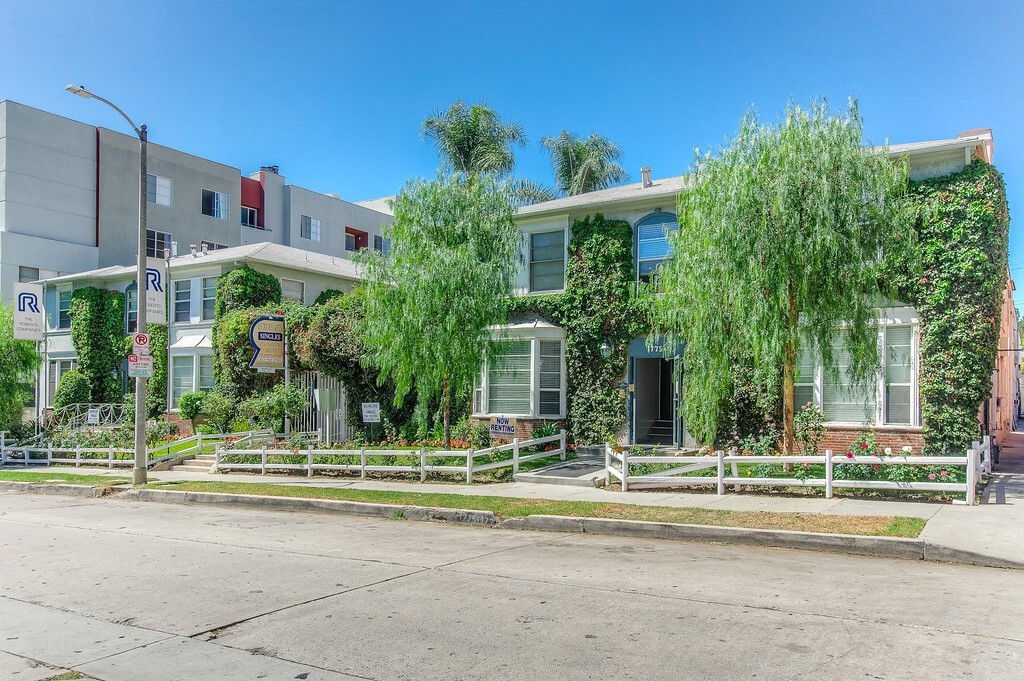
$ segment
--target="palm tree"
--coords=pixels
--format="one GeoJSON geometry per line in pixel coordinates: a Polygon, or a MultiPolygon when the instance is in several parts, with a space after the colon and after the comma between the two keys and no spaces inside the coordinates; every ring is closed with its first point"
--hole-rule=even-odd
{"type": "Polygon", "coordinates": [[[559,190],[567,195],[576,195],[613,186],[628,179],[628,173],[618,162],[622,156],[621,147],[595,132],[585,139],[564,130],[556,137],[546,137],[541,140],[541,145],[550,152],[556,184],[559,190]]]}
{"type": "Polygon", "coordinates": [[[510,174],[515,166],[514,146],[524,147],[527,138],[521,125],[514,122],[506,123],[501,120],[496,112],[482,103],[467,105],[465,101],[458,99],[445,111],[436,113],[422,123],[422,135],[434,142],[442,162],[456,171],[473,175],[487,173],[502,176],[510,174]]]}

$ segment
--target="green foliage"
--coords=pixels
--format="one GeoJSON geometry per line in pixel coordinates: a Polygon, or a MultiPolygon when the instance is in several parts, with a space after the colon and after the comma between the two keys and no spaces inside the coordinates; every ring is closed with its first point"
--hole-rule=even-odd
{"type": "Polygon", "coordinates": [[[153,358],[154,371],[152,377],[148,380],[147,401],[148,417],[154,418],[165,412],[167,408],[167,355],[168,333],[166,325],[159,325],[147,324],[147,332],[150,336],[150,351],[153,358]]]}
{"type": "Polygon", "coordinates": [[[65,373],[61,378],[53,398],[53,409],[58,410],[69,405],[87,403],[91,402],[91,390],[88,378],[84,373],[78,370],[73,370],[65,373]]]}
{"type": "Polygon", "coordinates": [[[1007,279],[1009,217],[1004,182],[997,169],[979,160],[954,175],[914,183],[911,190],[920,207],[916,224],[922,274],[892,268],[889,275],[900,286],[902,299],[913,305],[921,317],[921,368],[919,380],[925,438],[930,455],[962,455],[972,440],[979,438],[977,415],[983,402],[991,396],[991,378],[999,343],[1001,298],[1007,279]]]}
{"type": "Polygon", "coordinates": [[[275,305],[281,303],[281,288],[279,280],[272,275],[259,272],[246,265],[229,272],[218,279],[215,306],[215,317],[218,321],[229,313],[249,308],[275,305]]]}
{"type": "Polygon", "coordinates": [[[514,147],[526,146],[525,132],[519,123],[504,123],[496,112],[482,103],[468,104],[461,99],[455,101],[446,111],[438,112],[422,123],[422,135],[433,142],[444,166],[458,173],[507,175],[511,173],[515,165],[514,147]]]}
{"type": "Polygon", "coordinates": [[[558,434],[558,429],[554,423],[545,423],[532,429],[531,439],[536,439],[548,437],[558,434]]]}
{"type": "Polygon", "coordinates": [[[283,383],[279,383],[269,390],[241,402],[238,406],[239,414],[260,428],[272,428],[276,432],[282,432],[285,416],[295,417],[308,405],[307,392],[294,384],[287,386],[283,383]]]}
{"type": "Polygon", "coordinates": [[[90,392],[89,402],[108,403],[119,401],[122,393],[121,374],[122,364],[132,346],[124,331],[125,299],[122,292],[85,287],[73,291],[70,313],[72,341],[77,354],[77,368],[87,379],[90,392]]]}
{"type": "Polygon", "coordinates": [[[22,421],[22,410],[29,394],[25,389],[25,383],[31,383],[41,361],[32,341],[15,340],[13,336],[13,311],[9,305],[0,305],[0,429],[7,430],[22,421]]]}
{"type": "Polygon", "coordinates": [[[541,144],[550,154],[557,187],[564,195],[576,195],[610,187],[628,180],[628,173],[618,162],[622,157],[621,147],[595,132],[585,139],[581,139],[578,135],[562,130],[558,136],[542,138],[541,144]]]}
{"type": "Polygon", "coordinates": [[[199,391],[193,391],[182,394],[179,399],[178,406],[180,417],[191,420],[194,430],[195,424],[195,419],[202,413],[204,393],[199,391]]]}
{"type": "Polygon", "coordinates": [[[491,447],[491,438],[488,423],[478,422],[471,429],[469,435],[469,441],[474,449],[485,449],[491,447]]]}
{"type": "Polygon", "coordinates": [[[285,309],[286,322],[294,312],[296,306],[292,303],[286,303],[272,309],[248,308],[229,312],[217,321],[216,332],[213,340],[217,381],[220,389],[236,400],[242,400],[256,393],[265,391],[283,379],[280,373],[260,373],[248,366],[254,352],[248,337],[251,325],[257,317],[279,309],[285,309]]]}
{"type": "Polygon", "coordinates": [[[891,162],[885,149],[864,150],[861,118],[855,102],[841,115],[833,115],[825,103],[814,102],[808,110],[790,104],[782,124],[762,125],[752,111],[745,116],[734,139],[716,155],[697,155],[689,188],[678,197],[680,229],[668,236],[674,255],[661,270],[653,305],[657,325],[686,343],[686,413],[688,429],[701,441],[713,440],[723,419],[722,404],[734,391],[730,368],[737,356],[751,356],[755,365],[782,372],[785,451],[794,451],[793,390],[798,339],[833,372],[836,341],[852,355],[851,375],[861,383],[873,380],[878,363],[875,321],[878,301],[888,293],[878,255],[905,262],[913,234],[906,202],[907,171],[905,162],[891,162]]]}
{"type": "Polygon", "coordinates": [[[205,416],[209,424],[213,426],[213,433],[223,433],[232,432],[232,424],[236,410],[236,402],[232,397],[219,390],[204,392],[201,404],[201,414],[205,416]]]}
{"type": "Polygon", "coordinates": [[[543,316],[566,331],[565,357],[567,376],[568,429],[577,443],[604,442],[609,433],[617,433],[625,424],[625,394],[616,386],[625,373],[629,342],[649,329],[646,313],[635,296],[632,253],[632,227],[622,220],[606,220],[601,213],[573,222],[564,294],[522,297],[512,301],[509,317],[514,318],[532,314],[543,316]],[[608,361],[601,357],[599,348],[606,339],[614,350],[608,361]]]}
{"type": "Polygon", "coordinates": [[[502,322],[515,275],[521,234],[512,219],[509,189],[492,178],[455,175],[429,182],[413,181],[406,186],[394,202],[394,223],[384,229],[393,244],[388,257],[367,249],[354,257],[364,268],[365,312],[358,329],[369,351],[367,361],[380,372],[379,380],[393,380],[395,387],[395,405],[414,389],[422,402],[440,401],[447,444],[450,435],[451,405],[460,393],[468,392],[492,344],[488,326],[502,322]]]}
{"type": "Polygon", "coordinates": [[[318,295],[313,304],[314,306],[318,305],[322,305],[339,296],[344,295],[344,291],[336,289],[325,289],[318,295]]]}
{"type": "Polygon", "coordinates": [[[799,407],[795,417],[795,427],[796,441],[800,445],[803,455],[813,456],[817,455],[819,442],[823,439],[825,432],[824,424],[825,418],[823,412],[811,402],[799,407]]]}

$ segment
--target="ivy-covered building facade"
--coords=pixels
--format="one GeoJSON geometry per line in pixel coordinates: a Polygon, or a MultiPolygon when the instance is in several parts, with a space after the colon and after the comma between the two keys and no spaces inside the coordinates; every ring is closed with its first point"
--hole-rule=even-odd
{"type": "MultiPolygon", "coordinates": [[[[623,443],[695,444],[681,415],[680,371],[685,371],[685,348],[666,348],[653,331],[635,292],[670,254],[666,233],[678,228],[675,199],[686,187],[686,176],[652,180],[649,167],[642,169],[642,182],[526,206],[518,211],[517,222],[523,231],[522,264],[509,323],[493,329],[494,337],[503,341],[501,356],[485,367],[473,390],[472,413],[476,419],[514,418],[517,433],[525,437],[540,423],[555,422],[568,426],[578,444],[602,442],[612,435],[623,443]]],[[[1020,404],[1019,341],[1007,262],[1008,217],[1002,179],[993,166],[991,130],[971,130],[951,139],[889,146],[890,156],[908,158],[914,199],[920,204],[918,234],[924,278],[905,282],[903,300],[878,309],[878,335],[881,363],[876,384],[865,388],[845,379],[844,353],[838,349],[838,380],[805,358],[798,369],[797,404],[817,404],[826,418],[825,446],[841,451],[871,425],[881,446],[942,449],[941,443],[964,443],[988,433],[996,439],[1013,426],[1020,404]]]]}

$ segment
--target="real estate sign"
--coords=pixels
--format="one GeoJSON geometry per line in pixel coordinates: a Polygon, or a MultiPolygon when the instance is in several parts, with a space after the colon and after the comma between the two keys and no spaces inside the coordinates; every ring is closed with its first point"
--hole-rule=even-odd
{"type": "Polygon", "coordinates": [[[41,284],[15,283],[14,288],[15,303],[13,321],[13,334],[15,339],[40,341],[44,339],[45,327],[45,311],[43,305],[43,288],[41,284]]]}
{"type": "Polygon", "coordinates": [[[364,423],[380,423],[380,407],[379,403],[361,403],[362,419],[364,423]]]}
{"type": "Polygon", "coordinates": [[[491,437],[504,438],[510,438],[515,437],[516,418],[497,416],[499,417],[491,417],[489,427],[489,432],[491,437]]]}
{"type": "Polygon", "coordinates": [[[147,323],[158,324],[167,324],[166,301],[167,294],[166,289],[166,262],[159,258],[147,258],[146,287],[146,309],[147,323]]]}
{"type": "Polygon", "coordinates": [[[285,348],[285,322],[283,316],[275,315],[263,315],[255,319],[250,326],[249,339],[254,352],[248,366],[262,372],[271,372],[284,368],[285,348]]]}

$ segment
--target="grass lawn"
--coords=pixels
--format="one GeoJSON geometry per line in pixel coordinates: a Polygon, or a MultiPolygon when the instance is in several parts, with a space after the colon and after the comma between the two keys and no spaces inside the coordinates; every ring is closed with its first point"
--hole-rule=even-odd
{"type": "Polygon", "coordinates": [[[101,487],[130,483],[132,479],[125,477],[90,475],[85,475],[48,471],[0,471],[0,480],[49,484],[68,484],[87,485],[101,487]]]}
{"type": "Polygon", "coordinates": [[[768,512],[754,512],[649,506],[615,503],[552,500],[434,493],[403,492],[211,481],[182,481],[154,484],[152,488],[185,491],[260,495],[343,500],[348,501],[493,511],[500,518],[522,517],[533,515],[552,515],[620,519],[735,527],[914,538],[918,536],[926,524],[925,519],[897,516],[858,516],[768,512]]]}

